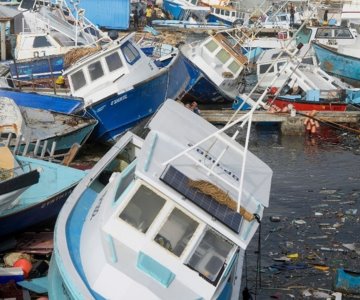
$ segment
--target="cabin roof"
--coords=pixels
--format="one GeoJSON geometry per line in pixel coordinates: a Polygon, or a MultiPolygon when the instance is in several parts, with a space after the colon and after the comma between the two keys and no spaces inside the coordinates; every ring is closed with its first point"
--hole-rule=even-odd
{"type": "Polygon", "coordinates": [[[233,50],[233,49],[226,37],[220,33],[213,35],[213,38],[226,50],[240,63],[243,65],[247,63],[248,61],[247,57],[233,50]]]}
{"type": "MultiPolygon", "coordinates": [[[[136,168],[137,175],[156,187],[179,205],[188,210],[197,217],[201,219],[238,244],[242,244],[241,237],[242,233],[237,233],[225,226],[222,221],[218,222],[213,221],[213,216],[208,214],[196,201],[184,201],[184,194],[179,192],[176,187],[172,187],[160,179],[165,176],[167,168],[172,167],[191,180],[204,180],[213,184],[221,189],[236,200],[238,195],[237,189],[241,175],[243,147],[224,133],[219,134],[219,139],[212,138],[200,144],[186,154],[170,161],[175,153],[180,153],[200,141],[217,132],[217,128],[187,108],[181,109],[174,107],[180,105],[174,101],[167,101],[161,109],[167,113],[158,113],[150,123],[151,131],[144,143],[136,168]],[[216,166],[212,175],[208,175],[206,170],[192,160],[205,162],[216,160],[224,148],[224,141],[229,147],[216,166]]],[[[258,205],[268,206],[272,171],[266,164],[250,152],[247,152],[246,175],[244,179],[244,187],[242,195],[242,206],[254,213],[258,205]]]]}
{"type": "Polygon", "coordinates": [[[12,20],[14,17],[22,13],[23,12],[18,11],[16,8],[3,5],[0,5],[0,22],[4,22],[12,20]]]}

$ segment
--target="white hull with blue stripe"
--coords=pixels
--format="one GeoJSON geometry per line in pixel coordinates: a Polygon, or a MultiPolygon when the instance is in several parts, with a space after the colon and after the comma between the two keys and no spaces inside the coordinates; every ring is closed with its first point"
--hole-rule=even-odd
{"type": "Polygon", "coordinates": [[[165,102],[149,124],[150,132],[144,140],[129,132],[123,136],[95,166],[73,191],[57,219],[54,236],[54,250],[48,274],[50,299],[231,299],[236,299],[240,293],[241,276],[244,252],[258,227],[264,208],[268,206],[272,172],[268,166],[234,140],[179,103],[170,100],[165,102]],[[212,195],[210,189],[215,189],[228,198],[224,203],[212,195]]]}

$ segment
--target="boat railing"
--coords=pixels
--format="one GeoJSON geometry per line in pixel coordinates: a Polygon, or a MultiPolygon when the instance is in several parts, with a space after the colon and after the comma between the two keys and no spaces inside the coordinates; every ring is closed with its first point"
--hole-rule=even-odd
{"type": "Polygon", "coordinates": [[[87,31],[92,28],[94,31],[99,32],[93,24],[84,17],[80,19],[74,20],[77,25],[63,24],[59,21],[54,18],[51,19],[46,17],[39,14],[37,18],[34,19],[22,20],[22,32],[26,34],[27,33],[45,33],[50,34],[52,30],[59,32],[73,41],[66,45],[66,42],[62,41],[63,46],[73,46],[74,41],[76,46],[80,38],[85,39],[88,44],[95,44],[104,39],[109,39],[104,35],[100,36],[95,36],[87,31]]]}
{"type": "Polygon", "coordinates": [[[65,95],[70,95],[70,88],[66,86],[61,86],[56,83],[56,78],[54,77],[43,79],[39,79],[21,80],[13,78],[5,77],[0,77],[0,79],[6,81],[9,85],[14,87],[22,91],[42,92],[44,93],[58,95],[58,94],[65,95]]]}
{"type": "Polygon", "coordinates": [[[39,139],[34,142],[30,141],[29,139],[24,141],[22,135],[15,136],[13,133],[9,133],[5,141],[3,142],[6,147],[9,147],[14,155],[19,155],[32,157],[53,162],[60,163],[64,165],[69,165],[73,161],[81,146],[77,143],[73,144],[68,152],[57,154],[56,151],[57,143],[58,142],[54,141],[50,144],[48,140],[41,140],[39,139]],[[16,140],[13,142],[14,138],[16,140]]]}

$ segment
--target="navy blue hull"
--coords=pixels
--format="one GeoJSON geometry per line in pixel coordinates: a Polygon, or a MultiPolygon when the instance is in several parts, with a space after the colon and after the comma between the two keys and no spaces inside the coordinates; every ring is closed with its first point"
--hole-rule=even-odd
{"type": "MultiPolygon", "coordinates": [[[[92,134],[90,139],[112,142],[117,136],[153,114],[168,98],[178,100],[191,88],[193,83],[183,56],[178,55],[168,66],[162,69],[154,76],[137,84],[130,90],[120,94],[114,94],[90,106],[86,107],[86,112],[99,122],[92,134]]],[[[76,112],[83,114],[80,108],[83,100],[60,96],[49,96],[32,93],[16,92],[4,89],[0,89],[0,96],[8,97],[14,99],[17,104],[29,107],[51,110],[58,112],[72,113],[76,112]]]]}
{"type": "Polygon", "coordinates": [[[46,78],[56,77],[61,75],[62,71],[64,68],[64,55],[60,55],[58,56],[54,56],[42,58],[34,58],[34,59],[15,62],[9,65],[10,69],[11,77],[18,80],[26,80],[46,78]]]}
{"type": "Polygon", "coordinates": [[[233,102],[234,100],[221,93],[218,87],[210,80],[208,76],[199,69],[190,61],[184,56],[188,70],[188,71],[192,78],[192,88],[188,91],[188,95],[194,98],[198,103],[207,104],[225,102],[233,102]]]}
{"type": "Polygon", "coordinates": [[[156,112],[159,107],[163,104],[166,99],[170,98],[175,100],[180,99],[183,95],[191,86],[191,79],[189,75],[184,61],[182,57],[178,56],[172,65],[170,65],[169,69],[165,69],[156,76],[138,84],[131,90],[121,94],[115,94],[91,106],[86,109],[89,114],[99,121],[98,125],[95,129],[92,135],[92,139],[107,141],[113,141],[116,137],[122,133],[156,112]]]}
{"type": "Polygon", "coordinates": [[[11,214],[0,217],[0,236],[6,236],[23,230],[29,227],[52,219],[56,217],[60,211],[61,208],[68,197],[71,193],[75,186],[74,184],[73,186],[60,193],[59,193],[48,199],[30,207],[26,209],[15,212],[11,214]]]}

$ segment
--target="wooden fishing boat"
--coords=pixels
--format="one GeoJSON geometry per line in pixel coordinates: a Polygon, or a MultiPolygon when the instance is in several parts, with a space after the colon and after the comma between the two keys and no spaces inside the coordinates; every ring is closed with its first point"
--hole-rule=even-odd
{"type": "Polygon", "coordinates": [[[95,119],[72,115],[65,114],[44,110],[18,106],[12,99],[8,98],[0,97],[0,142],[12,148],[16,148],[17,152],[22,153],[25,147],[29,151],[33,151],[38,143],[39,148],[38,151],[44,153],[63,153],[68,151],[75,143],[81,146],[86,142],[97,124],[95,119]]]}
{"type": "Polygon", "coordinates": [[[56,217],[65,201],[78,182],[87,174],[83,171],[57,164],[33,158],[20,156],[13,156],[8,147],[0,147],[0,171],[1,175],[0,188],[0,197],[1,201],[0,212],[0,236],[10,235],[32,226],[56,217]]]}

